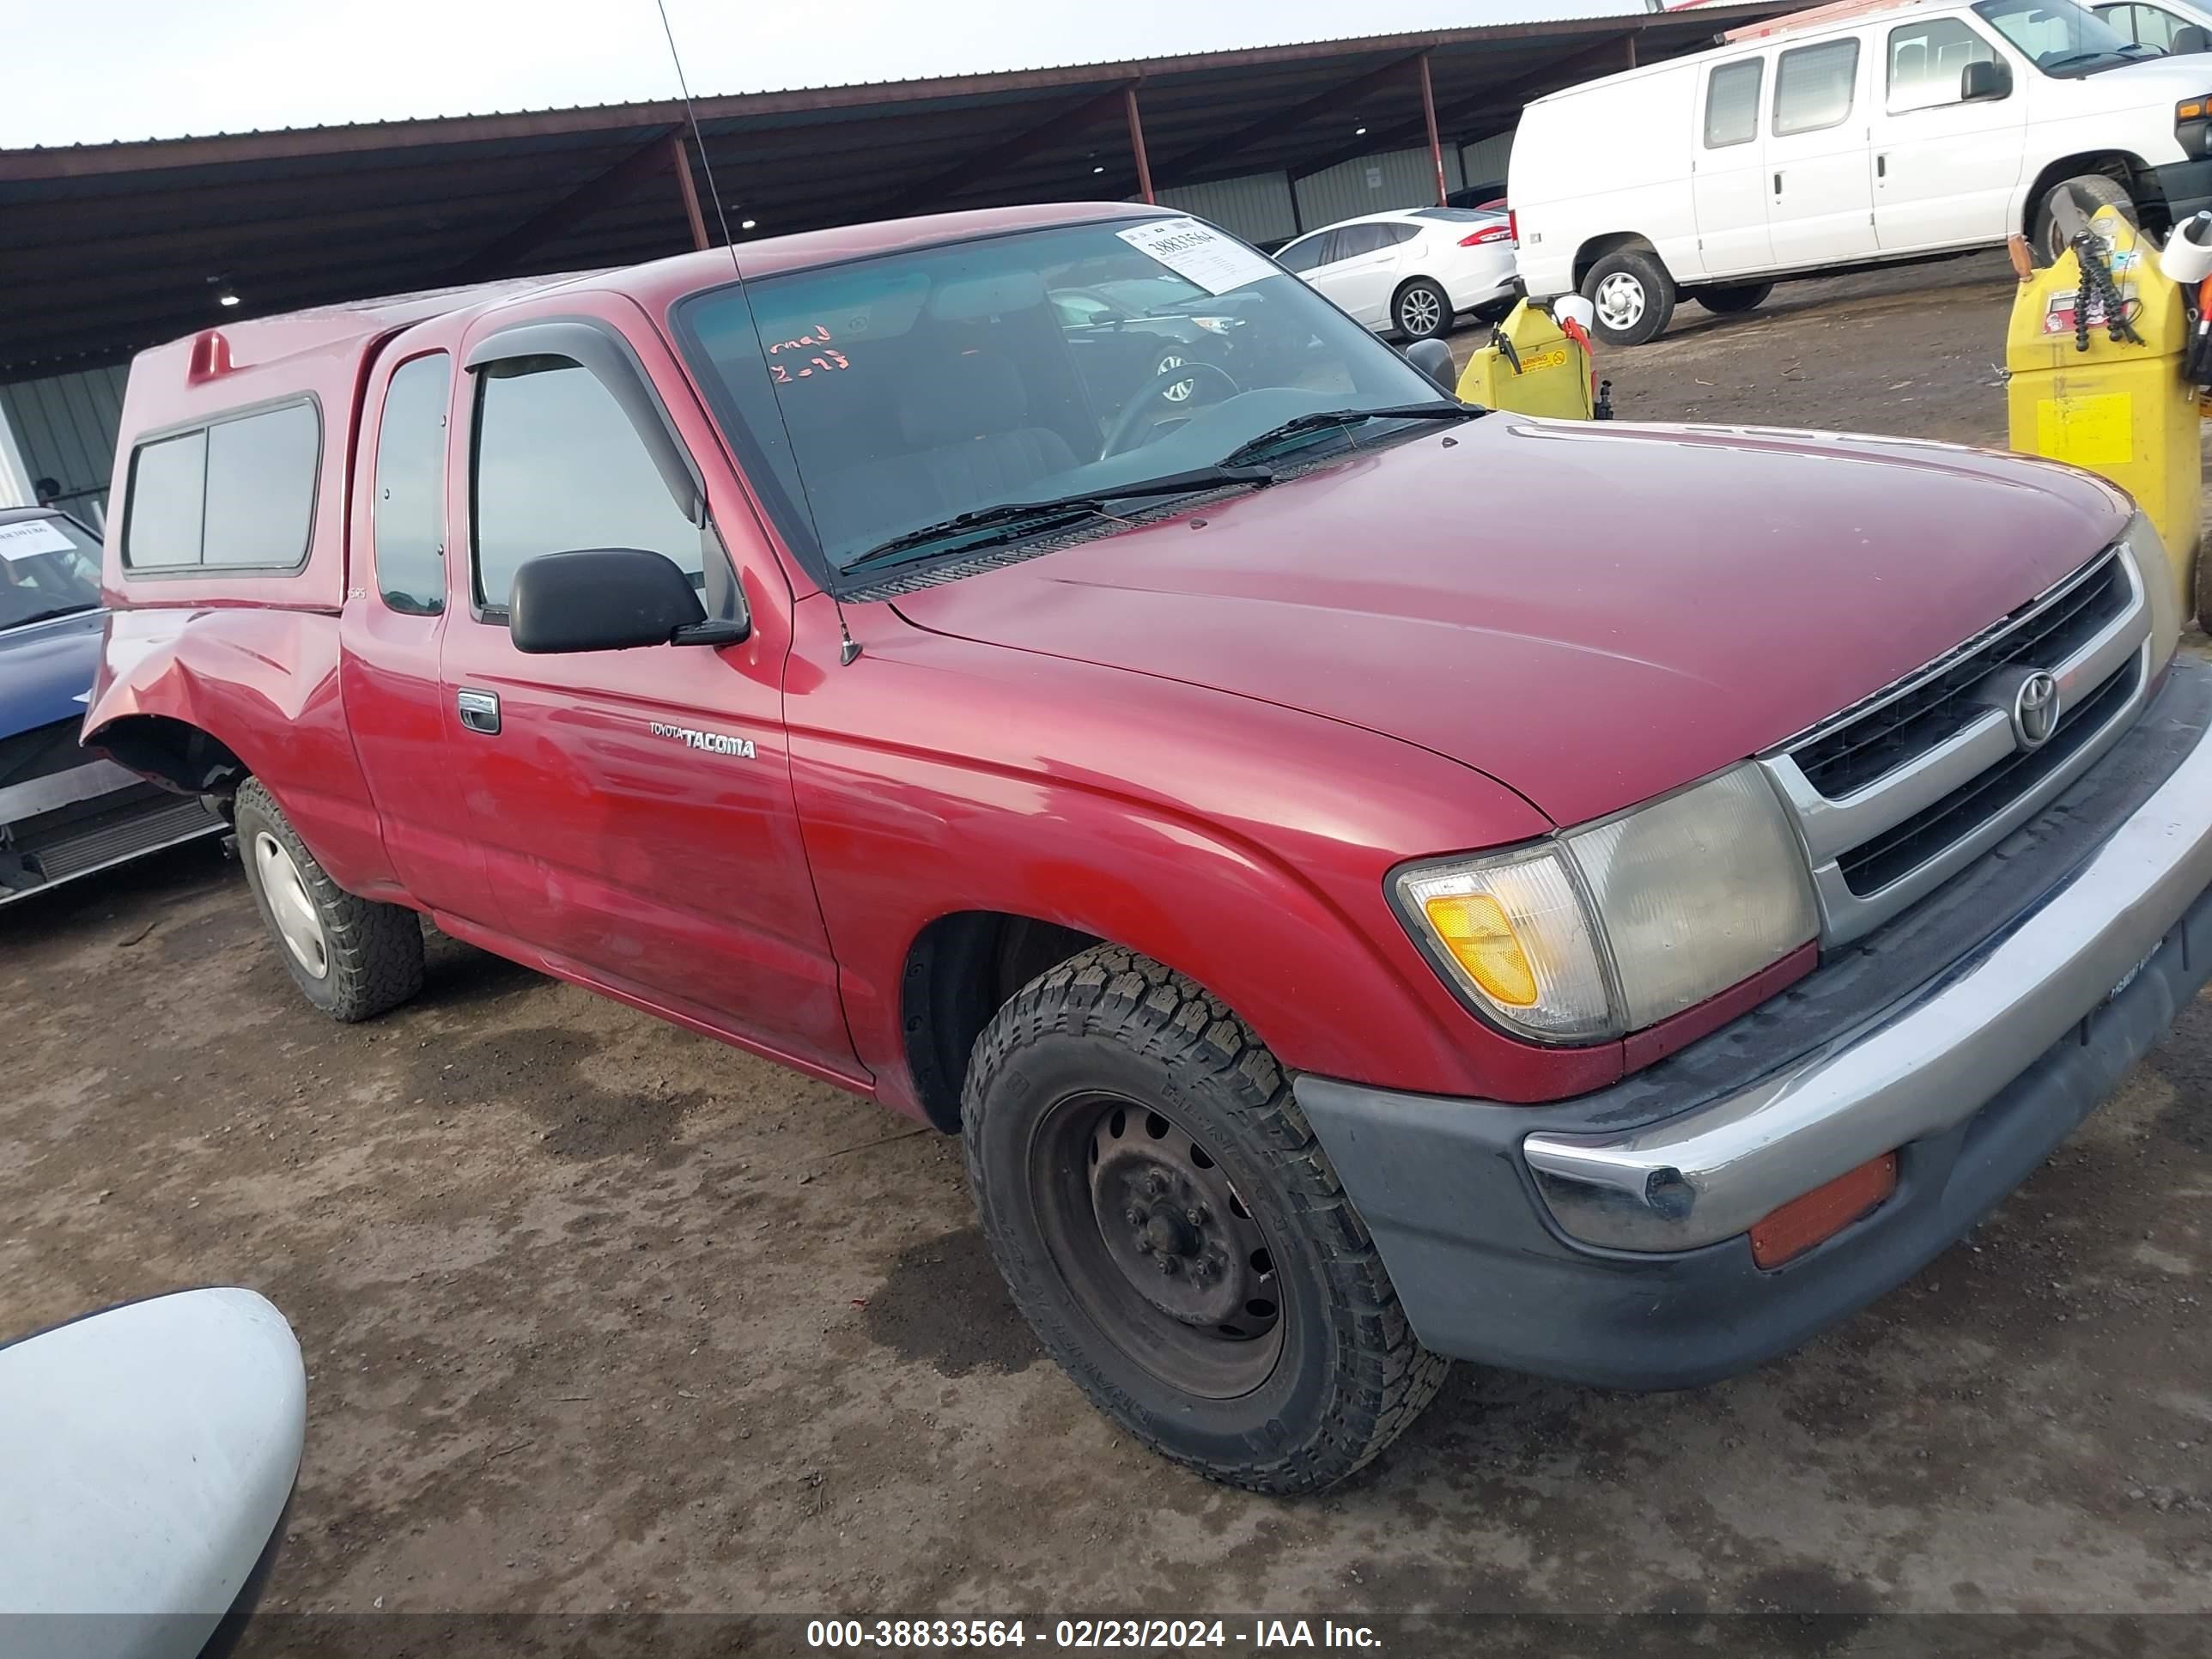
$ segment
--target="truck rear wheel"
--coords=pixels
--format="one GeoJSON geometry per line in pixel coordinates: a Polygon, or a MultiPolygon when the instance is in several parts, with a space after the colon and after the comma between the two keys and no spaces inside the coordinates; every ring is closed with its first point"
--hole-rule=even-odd
{"type": "Polygon", "coordinates": [[[1270,1493],[1311,1492],[1353,1473],[1394,1440],[1435,1395],[1447,1363],[1419,1346],[1364,1224],[1353,1210],[1272,1054],[1228,1008],[1182,975],[1118,946],[1094,946],[1039,975],[1001,1009],[977,1041],[963,1097],[965,1158],[989,1247],[1018,1306],[1050,1352],[1103,1412],[1152,1449],[1218,1481],[1270,1493]]]}
{"type": "Polygon", "coordinates": [[[1674,283],[1655,253],[1647,247],[1626,246],[1604,256],[1593,265],[1584,278],[1581,292],[1591,301],[1596,313],[1594,332],[1601,342],[1616,346],[1633,346],[1647,342],[1662,331],[1671,317],[1677,295],[1674,283]]]}
{"type": "Polygon", "coordinates": [[[1699,305],[1707,311],[1720,315],[1737,314],[1754,309],[1771,295],[1774,284],[1766,283],[1701,289],[1694,295],[1699,305]]]}
{"type": "Polygon", "coordinates": [[[250,890],[281,961],[307,1000],[334,1018],[350,1024],[380,1014],[415,996],[424,981],[424,951],[421,923],[416,914],[404,907],[368,901],[343,891],[328,877],[265,787],[250,778],[238,790],[235,815],[236,836],[250,890]]]}

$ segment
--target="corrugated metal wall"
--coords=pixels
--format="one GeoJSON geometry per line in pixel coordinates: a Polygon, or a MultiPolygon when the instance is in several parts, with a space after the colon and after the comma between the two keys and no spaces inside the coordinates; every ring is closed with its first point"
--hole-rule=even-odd
{"type": "Polygon", "coordinates": [[[1515,134],[1510,131],[1461,148],[1462,173],[1468,183],[1476,185],[1506,179],[1515,134]]]}
{"type": "Polygon", "coordinates": [[[1157,193],[1158,203],[1204,217],[1247,240],[1268,248],[1291,239],[1298,233],[1291,187],[1285,173],[1278,171],[1242,176],[1214,182],[1161,189],[1157,193]]]}
{"type": "Polygon", "coordinates": [[[128,365],[118,366],[0,386],[0,412],[4,412],[29,478],[51,477],[61,485],[61,504],[99,526],[103,525],[128,365]]]}
{"type": "MultiPolygon", "coordinates": [[[[1346,162],[1296,181],[1297,203],[1302,225],[1309,230],[1356,216],[1385,210],[1434,204],[1436,196],[1430,151],[1425,147],[1371,155],[1346,162]]],[[[1444,150],[1447,189],[1457,189],[1462,182],[1457,147],[1444,150]]]]}

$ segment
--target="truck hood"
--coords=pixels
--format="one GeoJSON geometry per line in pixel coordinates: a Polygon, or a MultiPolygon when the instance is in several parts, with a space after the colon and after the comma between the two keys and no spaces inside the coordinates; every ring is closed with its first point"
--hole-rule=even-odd
{"type": "Polygon", "coordinates": [[[2087,475],[1990,453],[1918,441],[1754,429],[1559,422],[1498,414],[1364,454],[1243,497],[895,598],[913,624],[949,635],[1227,690],[1400,738],[1480,769],[1565,825],[1653,797],[1766,747],[1888,684],[1974,634],[2085,561],[2124,528],[2125,499],[2087,475]]]}
{"type": "Polygon", "coordinates": [[[82,719],[99,660],[104,612],[96,609],[42,623],[0,630],[0,739],[62,720],[82,719]]]}

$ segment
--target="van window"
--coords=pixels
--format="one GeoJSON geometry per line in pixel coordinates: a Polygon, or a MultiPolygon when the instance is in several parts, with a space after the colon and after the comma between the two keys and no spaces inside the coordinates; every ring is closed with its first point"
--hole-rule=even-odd
{"type": "Polygon", "coordinates": [[[410,615],[437,615],[444,607],[445,481],[450,357],[442,351],[412,359],[396,370],[387,387],[377,440],[373,509],[374,555],[380,592],[389,608],[410,615]]]}
{"type": "Polygon", "coordinates": [[[315,404],[302,401],[247,414],[142,446],[133,456],[125,516],[125,563],[134,569],[209,566],[289,571],[303,567],[307,554],[319,473],[321,422],[315,404]]]}
{"type": "Polygon", "coordinates": [[[270,568],[297,567],[306,558],[313,505],[320,435],[319,415],[311,404],[297,404],[211,426],[208,430],[203,559],[205,564],[270,568]]]}
{"type": "Polygon", "coordinates": [[[1753,58],[1714,67],[1708,77],[1704,135],[1705,148],[1721,148],[1751,142],[1757,137],[1759,104],[1762,88],[1764,59],[1753,58]]]}
{"type": "Polygon", "coordinates": [[[560,551],[611,548],[642,549],[664,554],[703,587],[702,532],[680,509],[621,406],[590,372],[567,357],[541,356],[495,361],[481,372],[476,418],[472,516],[477,598],[485,610],[504,611],[514,571],[526,559],[560,551]]]}
{"type": "Polygon", "coordinates": [[[128,489],[125,544],[125,563],[136,569],[198,564],[200,556],[204,490],[206,434],[201,429],[140,447],[133,456],[128,489]]]}
{"type": "Polygon", "coordinates": [[[1995,48],[1967,26],[1952,18],[1935,18],[1892,29],[1887,42],[1887,108],[1890,113],[1903,112],[1960,101],[1962,70],[1969,63],[1995,61],[1995,48]]]}
{"type": "Polygon", "coordinates": [[[1783,137],[1836,126],[1846,119],[1851,110],[1859,48],[1856,38],[1784,51],[1779,56],[1771,131],[1775,136],[1783,137]]]}

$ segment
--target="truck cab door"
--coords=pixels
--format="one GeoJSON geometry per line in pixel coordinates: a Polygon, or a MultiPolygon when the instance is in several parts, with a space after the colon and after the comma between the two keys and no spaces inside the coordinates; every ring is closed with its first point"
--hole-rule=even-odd
{"type": "Polygon", "coordinates": [[[1775,264],[1784,269],[1840,263],[1871,256],[1876,250],[1864,82],[1867,79],[1862,38],[1854,33],[1777,52],[1771,106],[1764,147],[1769,197],[1767,219],[1775,264]]]}
{"type": "Polygon", "coordinates": [[[392,868],[406,895],[428,908],[495,927],[482,850],[445,750],[447,721],[439,671],[450,599],[447,565],[447,448],[457,323],[416,330],[396,357],[374,368],[364,399],[350,540],[353,561],[341,619],[341,689],[348,727],[392,868]]]}
{"type": "Polygon", "coordinates": [[[1997,242],[2009,233],[2012,198],[2025,163],[2027,96],[2007,56],[1962,16],[1946,15],[1909,20],[1885,31],[1880,86],[1883,106],[1874,124],[1874,198],[1877,239],[1884,252],[1997,242]],[[1966,66],[1976,62],[2000,65],[2000,92],[1967,100],[1962,82],[1966,66]]]}
{"type": "Polygon", "coordinates": [[[613,295],[569,295],[539,321],[544,307],[503,312],[472,329],[463,359],[462,418],[450,453],[468,483],[465,530],[451,544],[467,578],[467,600],[448,620],[441,667],[451,765],[465,793],[506,934],[557,971],[820,1072],[860,1075],[842,1016],[834,962],[800,842],[781,706],[792,609],[790,588],[727,467],[701,468],[656,386],[684,386],[673,358],[630,301],[613,295]],[[514,648],[505,608],[514,571],[526,559],[609,546],[663,553],[690,577],[708,617],[748,623],[742,642],[530,655],[514,648]]]}
{"type": "Polygon", "coordinates": [[[1766,269],[1775,263],[1768,222],[1768,189],[1760,133],[1769,65],[1765,53],[1716,64],[1703,72],[1699,91],[1698,148],[1692,175],[1692,198],[1699,246],[1705,271],[1716,276],[1766,269]]]}

